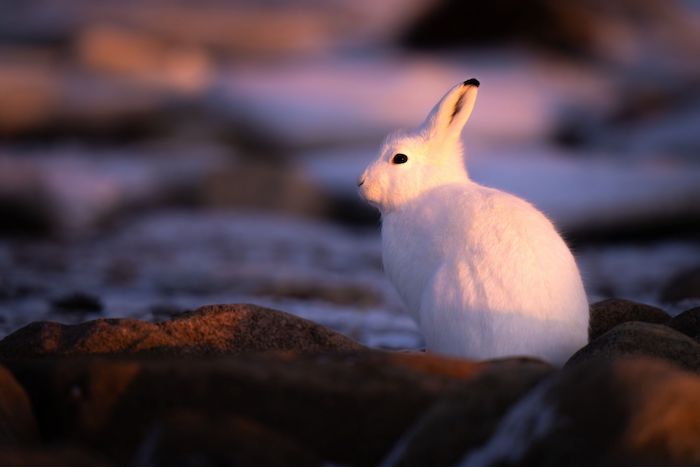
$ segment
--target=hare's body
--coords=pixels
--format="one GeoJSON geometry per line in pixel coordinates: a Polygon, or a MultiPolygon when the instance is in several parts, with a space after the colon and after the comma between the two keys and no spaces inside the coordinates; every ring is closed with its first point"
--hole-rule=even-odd
{"type": "Polygon", "coordinates": [[[473,109],[479,83],[475,80],[469,80],[451,89],[436,106],[417,132],[392,134],[384,144],[378,159],[365,170],[359,182],[362,196],[381,211],[383,254],[385,270],[423,332],[429,350],[478,359],[501,357],[509,355],[533,355],[560,364],[586,342],[588,329],[588,304],[579,272],[572,254],[549,220],[528,202],[509,194],[479,185],[470,180],[463,159],[460,134],[473,109]]]}
{"type": "Polygon", "coordinates": [[[480,359],[517,355],[535,355],[560,364],[587,342],[588,303],[573,256],[548,219],[528,203],[511,195],[467,181],[435,188],[397,210],[384,215],[382,226],[383,257],[385,270],[423,332],[428,349],[443,353],[480,359]]]}

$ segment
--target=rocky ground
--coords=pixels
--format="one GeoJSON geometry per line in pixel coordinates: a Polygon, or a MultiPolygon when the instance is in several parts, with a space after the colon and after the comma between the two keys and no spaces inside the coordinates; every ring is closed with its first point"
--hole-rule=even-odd
{"type": "Polygon", "coordinates": [[[692,466],[700,462],[700,307],[672,317],[659,308],[619,299],[610,299],[591,306],[591,342],[575,354],[562,369],[525,357],[476,362],[417,352],[390,352],[369,348],[322,326],[286,313],[252,305],[211,305],[155,323],[130,319],[103,319],[71,325],[35,321],[0,341],[0,464],[13,466],[142,465],[146,466],[287,465],[481,466],[526,465],[692,466]]]}

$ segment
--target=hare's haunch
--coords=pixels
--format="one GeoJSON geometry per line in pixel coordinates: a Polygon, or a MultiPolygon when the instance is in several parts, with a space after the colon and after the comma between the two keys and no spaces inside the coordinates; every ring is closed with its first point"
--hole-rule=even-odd
{"type": "Polygon", "coordinates": [[[368,166],[358,181],[362,197],[382,212],[383,267],[424,334],[428,350],[477,359],[484,359],[515,355],[531,355],[560,364],[587,342],[589,311],[586,295],[574,257],[550,221],[528,202],[513,195],[477,184],[470,179],[464,163],[461,133],[474,107],[479,85],[478,80],[470,79],[452,88],[436,105],[420,128],[412,132],[396,132],[387,137],[376,161],[368,166]]]}

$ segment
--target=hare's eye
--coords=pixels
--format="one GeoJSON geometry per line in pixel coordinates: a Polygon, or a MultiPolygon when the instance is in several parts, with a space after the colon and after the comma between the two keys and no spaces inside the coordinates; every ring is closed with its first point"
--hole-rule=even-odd
{"type": "Polygon", "coordinates": [[[408,161],[408,157],[404,154],[399,153],[399,154],[394,155],[392,159],[392,163],[397,164],[402,164],[407,162],[408,161]]]}

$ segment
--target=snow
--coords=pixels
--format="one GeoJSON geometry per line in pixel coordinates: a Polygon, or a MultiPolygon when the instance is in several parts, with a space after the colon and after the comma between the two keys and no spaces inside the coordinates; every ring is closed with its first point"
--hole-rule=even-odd
{"type": "Polygon", "coordinates": [[[659,295],[662,287],[671,280],[673,276],[680,272],[697,266],[700,261],[700,244],[687,242],[666,242],[666,243],[647,245],[624,245],[589,247],[576,252],[580,269],[588,290],[593,293],[591,299],[595,301],[611,296],[628,299],[659,306],[674,315],[692,307],[692,303],[678,303],[675,307],[661,302],[659,295]]]}
{"type": "Polygon", "coordinates": [[[0,150],[0,189],[5,196],[32,197],[45,198],[44,202],[55,212],[56,220],[69,235],[82,234],[92,229],[98,223],[121,209],[126,209],[139,204],[148,204],[168,194],[169,190],[187,187],[222,165],[222,156],[217,148],[198,147],[196,159],[187,153],[170,151],[166,154],[150,149],[130,148],[126,150],[96,150],[78,146],[67,146],[46,150],[37,150],[20,154],[13,150],[0,150]]]}

